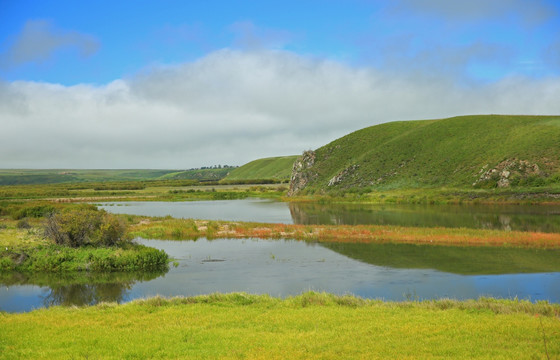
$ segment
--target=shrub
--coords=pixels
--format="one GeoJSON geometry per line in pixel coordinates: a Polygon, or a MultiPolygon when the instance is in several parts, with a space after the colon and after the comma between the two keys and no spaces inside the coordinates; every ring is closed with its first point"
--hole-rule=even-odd
{"type": "Polygon", "coordinates": [[[11,216],[16,220],[22,219],[28,217],[35,218],[39,218],[47,215],[51,213],[55,210],[55,207],[51,205],[36,205],[34,206],[24,207],[18,210],[11,216]]]}
{"type": "Polygon", "coordinates": [[[104,246],[113,246],[117,245],[125,240],[124,235],[126,231],[126,225],[120,218],[105,213],[103,220],[97,232],[97,238],[100,244],[104,246]]]}
{"type": "Polygon", "coordinates": [[[45,235],[57,244],[72,247],[78,247],[86,245],[103,246],[114,246],[127,240],[124,237],[126,226],[122,220],[104,211],[88,208],[75,208],[73,209],[66,209],[61,212],[55,212],[48,216],[45,226],[45,235]]]}
{"type": "Polygon", "coordinates": [[[31,227],[31,226],[28,222],[26,218],[20,219],[17,223],[16,227],[19,229],[30,229],[31,227]]]}

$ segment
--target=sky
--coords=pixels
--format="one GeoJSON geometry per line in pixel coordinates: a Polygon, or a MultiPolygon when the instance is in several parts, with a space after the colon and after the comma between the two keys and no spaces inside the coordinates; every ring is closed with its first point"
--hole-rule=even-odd
{"type": "Polygon", "coordinates": [[[56,1],[0,0],[0,168],[120,168],[183,169],[214,165],[241,165],[257,158],[301,154],[361,128],[391,121],[427,119],[474,114],[517,114],[560,115],[560,1],[556,0],[387,0],[255,1],[246,0],[164,1],[56,1]]]}

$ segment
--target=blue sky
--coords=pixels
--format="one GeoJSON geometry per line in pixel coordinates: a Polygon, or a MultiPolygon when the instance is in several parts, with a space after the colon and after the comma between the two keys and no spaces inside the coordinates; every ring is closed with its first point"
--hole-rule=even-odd
{"type": "Polygon", "coordinates": [[[216,164],[240,165],[255,158],[302,153],[359,128],[388,121],[490,113],[539,114],[560,114],[560,1],[504,0],[287,1],[22,1],[0,0],[0,125],[4,130],[0,136],[2,157],[0,167],[186,168],[216,164]]]}

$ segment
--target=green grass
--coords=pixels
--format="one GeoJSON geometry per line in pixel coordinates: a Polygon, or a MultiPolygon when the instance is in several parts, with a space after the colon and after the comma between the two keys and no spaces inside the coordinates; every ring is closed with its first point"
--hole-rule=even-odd
{"type": "Polygon", "coordinates": [[[291,175],[292,169],[294,162],[297,158],[297,156],[284,156],[282,157],[278,157],[266,158],[255,160],[231,171],[225,178],[226,181],[239,180],[267,180],[271,179],[276,180],[289,180],[291,175]]]}
{"type": "Polygon", "coordinates": [[[123,170],[103,169],[90,170],[80,169],[47,169],[43,170],[35,169],[0,169],[0,185],[19,185],[38,184],[61,183],[92,182],[119,181],[130,181],[153,180],[157,179],[169,173],[175,172],[178,170],[164,170],[132,169],[123,170]]]}
{"type": "Polygon", "coordinates": [[[105,304],[85,308],[57,307],[20,314],[0,313],[0,359],[93,358],[135,359],[156,358],[236,359],[358,359],[415,358],[494,359],[536,359],[557,358],[560,354],[560,337],[559,306],[544,303],[532,304],[525,301],[484,299],[462,302],[447,300],[396,303],[365,300],[348,296],[340,297],[326,294],[308,293],[287,300],[238,293],[232,294],[170,299],[154,298],[121,305],[105,304]]]}
{"type": "Polygon", "coordinates": [[[141,270],[152,271],[167,269],[169,259],[166,253],[160,250],[135,244],[127,244],[117,247],[94,247],[88,246],[76,248],[71,248],[55,244],[44,238],[40,225],[40,220],[30,220],[32,227],[28,229],[18,229],[15,221],[2,219],[0,233],[0,272],[18,271],[23,272],[35,272],[116,271],[137,271],[141,270]]]}
{"type": "Polygon", "coordinates": [[[181,171],[175,170],[126,169],[97,169],[93,170],[79,169],[0,169],[0,185],[28,185],[57,184],[78,183],[133,182],[137,183],[145,181],[168,180],[220,181],[234,168],[229,168],[211,169],[194,169],[181,171]]]}
{"type": "Polygon", "coordinates": [[[184,179],[202,181],[218,181],[224,178],[229,172],[233,170],[232,168],[222,168],[218,169],[198,169],[188,170],[177,172],[172,172],[164,175],[159,178],[160,180],[177,179],[184,179]]]}
{"type": "Polygon", "coordinates": [[[194,180],[180,179],[172,180],[136,181],[125,182],[40,184],[30,185],[10,185],[0,186],[0,215],[3,206],[12,206],[13,200],[45,199],[56,202],[75,201],[124,200],[152,200],[167,201],[190,200],[209,200],[238,195],[216,195],[221,192],[234,193],[244,192],[246,197],[278,197],[284,195],[287,189],[287,185],[273,184],[220,184],[216,182],[206,182],[200,183],[194,180]]]}
{"type": "MultiPolygon", "coordinates": [[[[437,120],[394,122],[370,127],[354,132],[316,150],[316,161],[309,171],[312,179],[303,193],[329,192],[334,194],[351,190],[380,191],[421,188],[440,188],[444,186],[450,188],[473,189],[473,184],[480,176],[482,168],[492,169],[505,160],[525,160],[540,167],[540,175],[531,174],[525,170],[520,172],[513,168],[510,178],[511,183],[519,187],[549,187],[560,191],[560,129],[557,125],[559,117],[549,116],[510,116],[485,115],[481,116],[465,116],[437,120]],[[349,169],[338,184],[328,186],[329,181],[335,176],[343,173],[345,169],[349,169]]],[[[493,188],[497,183],[495,178],[485,182],[479,182],[477,186],[493,188]]]]}

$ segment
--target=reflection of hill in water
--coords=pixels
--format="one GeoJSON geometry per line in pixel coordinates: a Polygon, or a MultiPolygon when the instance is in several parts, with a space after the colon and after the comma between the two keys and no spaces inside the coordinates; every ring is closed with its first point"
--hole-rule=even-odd
{"type": "Polygon", "coordinates": [[[395,205],[339,204],[294,203],[288,203],[294,224],[320,224],[347,225],[370,224],[422,227],[449,227],[456,228],[460,227],[488,229],[551,232],[560,232],[560,206],[520,206],[516,205],[500,206],[468,205],[395,205]]]}
{"type": "Polygon", "coordinates": [[[49,288],[46,294],[42,296],[44,306],[65,305],[91,305],[102,302],[122,302],[127,292],[137,282],[149,281],[165,274],[165,272],[149,273],[71,273],[59,274],[37,273],[22,273],[12,272],[0,274],[0,284],[8,286],[13,285],[34,285],[49,288]]]}
{"type": "Polygon", "coordinates": [[[321,245],[348,257],[374,265],[397,268],[433,269],[445,272],[466,275],[560,272],[560,250],[551,250],[508,248],[480,247],[461,247],[403,244],[366,244],[344,243],[322,243],[321,245]]]}

